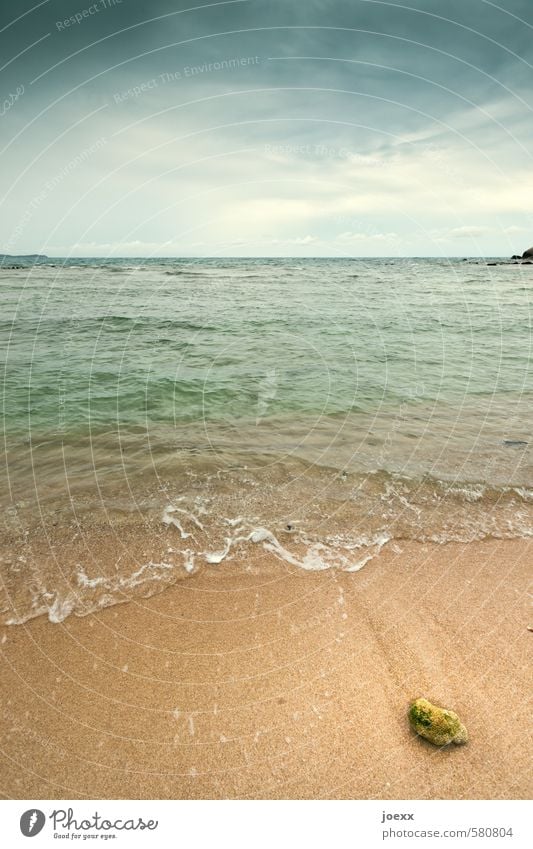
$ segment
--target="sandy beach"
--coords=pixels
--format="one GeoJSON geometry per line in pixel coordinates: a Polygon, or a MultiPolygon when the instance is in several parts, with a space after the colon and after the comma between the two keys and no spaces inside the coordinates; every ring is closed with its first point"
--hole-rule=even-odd
{"type": "MultiPolygon", "coordinates": [[[[412,542],[391,544],[356,574],[332,570],[308,574],[264,552],[201,570],[148,599],[139,598],[80,618],[72,615],[55,625],[42,616],[25,624],[1,627],[1,674],[2,798],[266,798],[491,799],[528,798],[532,790],[529,772],[530,712],[527,659],[531,639],[527,586],[533,548],[528,540],[488,541],[467,544],[428,545],[412,542]],[[437,749],[412,733],[405,718],[410,700],[420,695],[457,711],[471,733],[468,745],[437,749]]],[[[105,559],[107,541],[94,541],[93,555],[105,559]]]]}

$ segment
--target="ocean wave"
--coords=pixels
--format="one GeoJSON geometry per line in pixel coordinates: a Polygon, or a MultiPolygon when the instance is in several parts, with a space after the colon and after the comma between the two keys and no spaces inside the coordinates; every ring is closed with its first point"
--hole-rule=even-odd
{"type": "MultiPolygon", "coordinates": [[[[262,527],[254,527],[245,531],[239,523],[234,534],[226,538],[224,548],[218,551],[205,550],[196,552],[189,546],[178,552],[179,563],[167,561],[158,562],[150,561],[128,572],[112,576],[102,575],[88,576],[84,567],[79,567],[73,576],[69,587],[60,589],[41,579],[32,583],[30,601],[26,608],[5,620],[5,625],[20,625],[45,614],[52,623],[62,623],[69,615],[85,616],[107,607],[133,600],[137,597],[148,597],[160,592],[181,578],[198,570],[200,562],[211,565],[219,565],[230,556],[231,550],[236,546],[258,545],[284,563],[306,571],[319,571],[337,569],[348,572],[357,572],[373,559],[390,540],[385,534],[374,538],[364,537],[352,542],[333,540],[322,542],[300,539],[298,543],[307,542],[303,552],[299,554],[280,542],[274,532],[262,527]]],[[[163,524],[176,526],[182,541],[192,535],[185,531],[181,522],[171,514],[179,509],[170,504],[163,513],[163,524]]],[[[201,528],[199,521],[186,511],[182,511],[201,528]]]]}
{"type": "Polygon", "coordinates": [[[173,564],[164,562],[156,563],[150,561],[129,574],[109,578],[102,576],[89,578],[83,569],[78,570],[72,589],[62,593],[56,588],[49,588],[42,582],[32,589],[32,602],[28,610],[6,620],[6,625],[19,625],[39,616],[46,615],[51,623],[60,623],[72,614],[84,616],[106,607],[131,600],[131,593],[137,588],[142,588],[152,595],[173,581],[171,575],[175,568],[173,564]]]}
{"type": "MultiPolygon", "coordinates": [[[[59,571],[25,561],[3,577],[12,603],[5,606],[6,624],[17,625],[44,614],[55,624],[71,615],[84,616],[103,608],[153,595],[203,569],[224,569],[228,564],[263,563],[253,553],[259,549],[285,566],[310,573],[332,569],[352,574],[371,567],[372,561],[391,544],[409,541],[430,544],[468,543],[490,539],[520,539],[533,537],[533,491],[527,487],[500,488],[470,483],[450,483],[429,478],[414,480],[380,471],[360,479],[355,486],[339,481],[345,492],[342,504],[337,503],[338,492],[321,491],[321,503],[306,517],[278,482],[260,492],[250,471],[237,469],[229,481],[214,473],[203,479],[203,485],[198,489],[198,478],[192,476],[196,495],[179,495],[158,508],[158,499],[146,499],[146,508],[157,511],[153,524],[138,524],[143,550],[153,553],[146,561],[129,566],[127,557],[121,556],[120,570],[103,556],[89,559],[90,567],[73,554],[71,567],[65,553],[59,571]],[[246,513],[232,514],[228,508],[236,503],[235,491],[238,486],[240,504],[247,507],[246,513]],[[163,544],[159,539],[158,525],[166,535],[163,544]],[[165,556],[161,556],[162,545],[167,545],[165,556]]],[[[78,523],[83,527],[82,515],[78,506],[78,523]]]]}
{"type": "MultiPolygon", "coordinates": [[[[190,268],[174,269],[170,269],[160,266],[158,270],[161,270],[165,276],[199,276],[203,277],[207,279],[210,275],[204,270],[191,270],[190,268]]],[[[217,274],[215,279],[220,279],[221,275],[217,274]]],[[[155,269],[157,267],[151,266],[155,269]]]]}

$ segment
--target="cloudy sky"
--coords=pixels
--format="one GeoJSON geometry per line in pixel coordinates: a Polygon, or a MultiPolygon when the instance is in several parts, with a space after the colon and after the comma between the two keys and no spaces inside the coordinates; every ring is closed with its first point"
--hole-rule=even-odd
{"type": "Polygon", "coordinates": [[[0,23],[0,142],[1,160],[0,251],[13,254],[41,252],[53,256],[278,256],[509,255],[533,245],[533,3],[529,0],[386,0],[236,0],[203,4],[190,0],[42,0],[2,4],[0,23]]]}

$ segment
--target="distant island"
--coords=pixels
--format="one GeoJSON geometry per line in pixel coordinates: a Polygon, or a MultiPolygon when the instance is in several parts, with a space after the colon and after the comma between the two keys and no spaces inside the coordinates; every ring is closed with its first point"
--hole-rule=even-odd
{"type": "Polygon", "coordinates": [[[24,255],[20,255],[0,254],[0,262],[8,261],[25,260],[25,261],[32,260],[32,261],[47,260],[49,257],[45,255],[36,254],[24,255]]]}
{"type": "Polygon", "coordinates": [[[0,254],[0,267],[6,268],[7,270],[11,269],[22,268],[29,263],[36,263],[49,260],[48,256],[39,254],[21,255],[0,254]],[[25,265],[18,265],[22,262],[25,265]]]}

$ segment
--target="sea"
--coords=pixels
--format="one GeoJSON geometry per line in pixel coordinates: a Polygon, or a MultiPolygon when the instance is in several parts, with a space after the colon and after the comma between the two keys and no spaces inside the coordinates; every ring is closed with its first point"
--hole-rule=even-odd
{"type": "Polygon", "coordinates": [[[466,258],[295,259],[85,259],[45,258],[0,265],[0,346],[2,365],[1,573],[4,620],[14,625],[46,613],[55,622],[141,595],[151,594],[206,567],[222,570],[260,548],[279,561],[280,568],[357,571],[370,568],[382,548],[408,541],[438,544],[527,537],[533,533],[532,344],[533,267],[525,265],[466,258]],[[109,530],[118,539],[134,526],[144,536],[144,556],[129,557],[126,550],[111,563],[94,556],[90,541],[109,530]],[[71,563],[56,542],[70,533],[84,535],[86,557],[71,563]],[[153,559],[150,550],[162,534],[173,535],[167,558],[153,559]],[[54,557],[42,556],[47,544],[54,557]]]}

